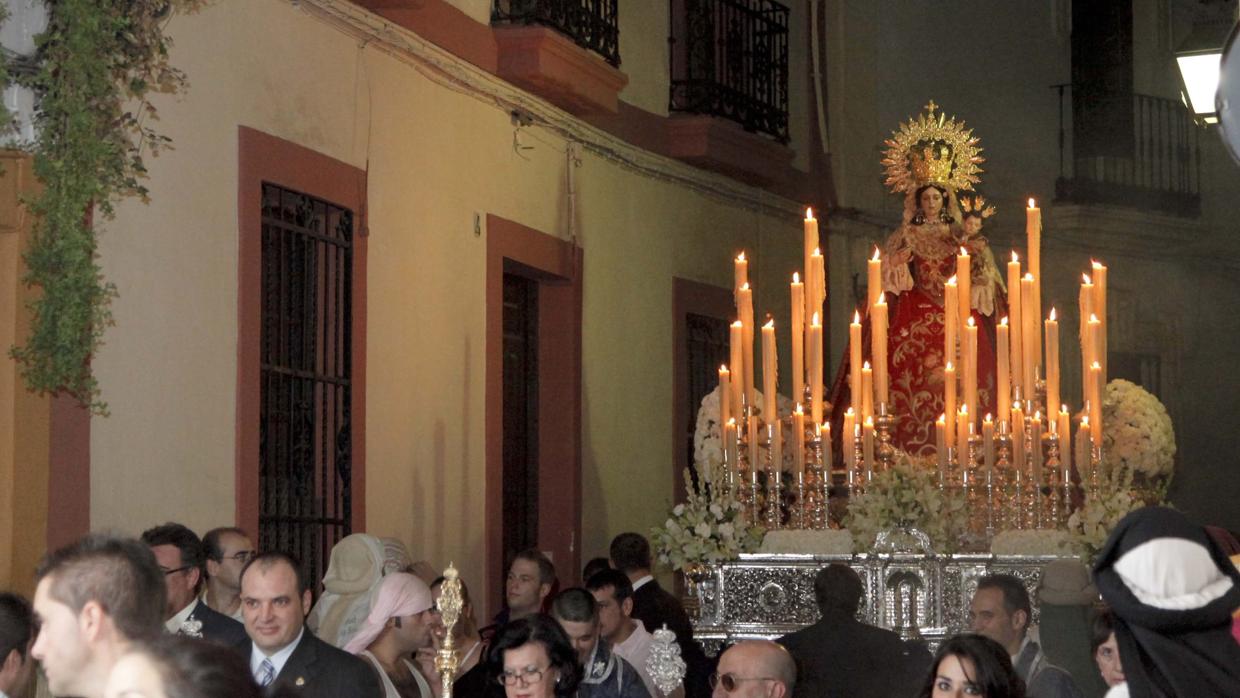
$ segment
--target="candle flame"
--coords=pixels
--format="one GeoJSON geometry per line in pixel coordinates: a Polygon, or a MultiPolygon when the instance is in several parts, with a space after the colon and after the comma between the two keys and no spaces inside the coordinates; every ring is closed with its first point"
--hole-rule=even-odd
{"type": "Polygon", "coordinates": [[[792,279],[793,284],[800,283],[800,281],[799,272],[794,272],[792,279]]]}
{"type": "Polygon", "coordinates": [[[816,325],[820,324],[819,315],[820,313],[816,312],[812,314],[811,325],[816,325]]]}
{"type": "Polygon", "coordinates": [[[736,258],[737,263],[738,262],[742,262],[746,261],[745,251],[741,251],[736,258]]]}
{"type": "Polygon", "coordinates": [[[1067,403],[1061,404],[1061,413],[1065,415],[1069,413],[1069,409],[1067,404],[1065,404],[1067,403]]]}
{"type": "Polygon", "coordinates": [[[1036,203],[1034,197],[1033,199],[1032,197],[1028,199],[1028,207],[1031,209],[1036,207],[1036,203]]]}
{"type": "Polygon", "coordinates": [[[821,251],[819,247],[815,247],[812,253],[811,252],[811,257],[820,257],[822,256],[821,251]]]}
{"type": "Polygon", "coordinates": [[[806,216],[805,221],[813,221],[814,219],[813,212],[811,207],[806,207],[806,216]]]}
{"type": "Polygon", "coordinates": [[[970,317],[967,318],[967,324],[970,328],[974,327],[976,323],[975,324],[974,318],[970,317]]]}
{"type": "Polygon", "coordinates": [[[969,255],[968,251],[965,246],[961,246],[960,249],[960,256],[966,257],[970,256],[969,255]]]}
{"type": "Polygon", "coordinates": [[[853,407],[849,407],[846,411],[845,415],[848,416],[855,416],[854,408],[853,407]]]}
{"type": "Polygon", "coordinates": [[[763,325],[763,329],[769,329],[774,330],[774,321],[772,317],[763,325]]]}
{"type": "Polygon", "coordinates": [[[1028,280],[1026,281],[1033,282],[1034,280],[1034,275],[1030,272],[1025,274],[1023,280],[1028,280]]]}
{"type": "Polygon", "coordinates": [[[801,403],[798,402],[795,407],[794,414],[799,414],[803,415],[804,414],[803,409],[801,403]]]}
{"type": "Polygon", "coordinates": [[[739,328],[737,329],[743,328],[743,324],[741,320],[737,320],[732,323],[732,327],[739,328]]]}
{"type": "Polygon", "coordinates": [[[945,423],[945,413],[941,413],[940,417],[936,420],[940,425],[944,425],[945,423]]]}
{"type": "Polygon", "coordinates": [[[962,415],[967,415],[968,413],[968,405],[966,404],[962,404],[959,410],[959,414],[962,415]]]}
{"type": "Polygon", "coordinates": [[[736,427],[737,423],[735,418],[730,418],[728,421],[728,426],[732,427],[736,427]]]}
{"type": "Polygon", "coordinates": [[[1092,281],[1091,277],[1087,274],[1082,273],[1083,285],[1092,285],[1092,281]]]}
{"type": "Polygon", "coordinates": [[[1033,418],[1036,422],[1041,420],[1041,413],[1039,409],[1037,412],[1036,410],[1033,418]]]}
{"type": "Polygon", "coordinates": [[[1102,264],[1096,260],[1091,260],[1091,267],[1094,269],[1099,269],[1104,268],[1102,264]]]}
{"type": "Polygon", "coordinates": [[[954,370],[953,364],[951,361],[947,361],[945,365],[945,370],[954,370]]]}
{"type": "Polygon", "coordinates": [[[865,361],[864,363],[863,361],[863,370],[871,370],[871,365],[869,361],[865,361]]]}
{"type": "Polygon", "coordinates": [[[957,276],[953,274],[945,283],[948,285],[957,285],[957,276]]]}
{"type": "Polygon", "coordinates": [[[729,372],[729,370],[726,364],[721,364],[719,371],[722,373],[729,372]]]}
{"type": "Polygon", "coordinates": [[[1008,326],[1009,322],[1009,320],[1007,316],[1005,316],[1001,319],[1000,324],[1002,326],[1008,326]]]}
{"type": "Polygon", "coordinates": [[[1081,426],[1084,427],[1088,426],[1089,422],[1089,417],[1087,416],[1082,416],[1080,422],[1081,420],[1081,426]]]}
{"type": "Polygon", "coordinates": [[[880,292],[880,294],[876,301],[875,305],[886,305],[885,296],[885,292],[880,292]]]}
{"type": "Polygon", "coordinates": [[[880,252],[879,247],[875,246],[873,255],[871,259],[874,261],[880,261],[880,252]]]}
{"type": "Polygon", "coordinates": [[[1056,310],[1052,305],[1049,315],[1049,320],[1053,322],[1057,320],[1057,315],[1056,310]]]}
{"type": "Polygon", "coordinates": [[[1095,360],[1090,367],[1091,370],[1101,370],[1100,362],[1096,361],[1095,360]]]}
{"type": "Polygon", "coordinates": [[[874,424],[874,420],[872,416],[867,416],[864,422],[864,426],[867,427],[872,428],[874,424]]]}
{"type": "Polygon", "coordinates": [[[1019,260],[1017,252],[1014,249],[1011,253],[1012,260],[1011,258],[1012,263],[1019,263],[1019,260]]]}
{"type": "Polygon", "coordinates": [[[988,423],[993,421],[991,413],[987,413],[984,417],[984,422],[988,423]]]}
{"type": "Polygon", "coordinates": [[[746,281],[741,287],[741,291],[749,291],[750,289],[750,284],[746,281]]]}
{"type": "Polygon", "coordinates": [[[1089,321],[1091,323],[1100,322],[1096,314],[1091,313],[1089,321]]]}
{"type": "Polygon", "coordinates": [[[854,313],[853,324],[860,324],[860,321],[859,310],[855,310],[854,313]]]}

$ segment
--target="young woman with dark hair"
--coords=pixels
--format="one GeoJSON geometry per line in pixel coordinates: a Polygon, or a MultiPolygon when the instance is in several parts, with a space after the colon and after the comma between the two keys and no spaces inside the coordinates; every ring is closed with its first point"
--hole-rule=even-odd
{"type": "Polygon", "coordinates": [[[961,634],[950,638],[941,645],[917,698],[960,698],[966,696],[977,696],[983,698],[1025,698],[1025,686],[1013,668],[1010,657],[1005,649],[998,643],[983,636],[974,634],[961,634]]]}

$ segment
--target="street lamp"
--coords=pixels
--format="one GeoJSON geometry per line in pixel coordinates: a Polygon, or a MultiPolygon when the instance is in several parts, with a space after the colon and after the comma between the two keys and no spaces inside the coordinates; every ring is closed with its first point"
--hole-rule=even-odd
{"type": "Polygon", "coordinates": [[[1219,84],[1220,67],[1224,44],[1235,23],[1233,19],[1229,17],[1196,22],[1192,31],[1175,53],[1182,81],[1187,105],[1198,119],[1208,124],[1218,123],[1215,100],[1219,84]]]}

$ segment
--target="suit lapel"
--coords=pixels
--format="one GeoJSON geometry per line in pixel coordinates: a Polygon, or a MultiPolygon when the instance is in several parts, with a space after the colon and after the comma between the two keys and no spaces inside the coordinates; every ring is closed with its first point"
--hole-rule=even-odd
{"type": "Polygon", "coordinates": [[[306,628],[298,645],[282,669],[276,680],[280,685],[291,686],[299,690],[312,680],[317,662],[317,639],[306,628]]]}

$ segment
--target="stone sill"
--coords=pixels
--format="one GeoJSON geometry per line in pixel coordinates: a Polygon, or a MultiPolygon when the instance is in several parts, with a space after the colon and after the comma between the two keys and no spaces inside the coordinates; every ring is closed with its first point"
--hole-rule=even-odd
{"type": "Polygon", "coordinates": [[[672,115],[667,120],[667,142],[671,156],[704,169],[715,171],[751,185],[763,187],[776,183],[785,177],[791,166],[794,154],[789,148],[757,134],[747,132],[732,122],[717,117],[696,115],[672,115]]]}
{"type": "Polygon", "coordinates": [[[573,114],[616,113],[618,109],[618,95],[628,82],[628,77],[596,54],[580,47],[554,29],[538,26],[497,26],[493,28],[498,51],[497,76],[530,91],[573,114]]]}

